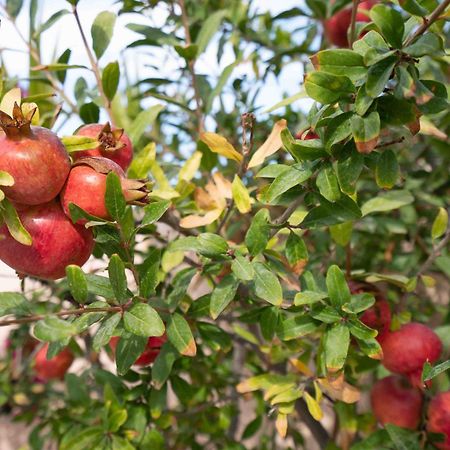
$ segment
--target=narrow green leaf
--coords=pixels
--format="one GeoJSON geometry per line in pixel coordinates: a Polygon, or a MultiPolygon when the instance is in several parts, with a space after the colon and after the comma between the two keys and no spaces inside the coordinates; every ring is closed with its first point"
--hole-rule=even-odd
{"type": "Polygon", "coordinates": [[[168,322],[167,329],[167,335],[169,340],[176,349],[183,355],[192,357],[196,355],[197,350],[195,341],[188,323],[184,318],[184,317],[177,313],[174,313],[170,318],[168,322]]]}
{"type": "Polygon", "coordinates": [[[301,337],[314,332],[318,326],[316,321],[314,321],[311,317],[298,315],[297,316],[286,319],[281,322],[277,330],[277,334],[280,339],[284,341],[287,341],[301,337]]]}
{"type": "Polygon", "coordinates": [[[211,295],[210,308],[210,313],[211,317],[215,320],[221,313],[230,303],[234,299],[237,289],[239,285],[239,281],[232,275],[226,275],[215,288],[211,295]]]}
{"type": "Polygon", "coordinates": [[[169,200],[161,200],[163,201],[158,201],[150,204],[144,207],[144,211],[145,213],[143,218],[141,222],[142,225],[149,225],[154,223],[158,221],[168,209],[171,203],[169,200]]]}
{"type": "Polygon", "coordinates": [[[349,330],[346,325],[339,323],[328,329],[325,333],[324,339],[325,361],[327,369],[331,372],[336,372],[344,366],[347,355],[350,342],[350,335],[349,330]]]}
{"type": "Polygon", "coordinates": [[[66,267],[66,274],[68,282],[69,288],[73,297],[77,302],[82,304],[86,302],[88,295],[88,290],[87,281],[84,273],[80,267],[76,265],[70,265],[66,267]]]}
{"type": "Polygon", "coordinates": [[[120,71],[119,62],[115,61],[108,64],[104,69],[102,75],[102,83],[104,92],[108,100],[112,101],[116,93],[119,83],[120,75],[120,71]]]}
{"type": "Polygon", "coordinates": [[[147,346],[148,338],[132,334],[124,334],[119,340],[115,352],[115,356],[118,375],[124,375],[139,357],[147,346]]]}
{"type": "Polygon", "coordinates": [[[446,232],[448,225],[448,213],[446,209],[441,207],[433,223],[431,233],[432,239],[437,239],[442,236],[446,232]]]}
{"type": "Polygon", "coordinates": [[[261,263],[254,263],[255,277],[255,291],[257,296],[266,301],[276,306],[282,305],[283,297],[282,288],[280,283],[278,279],[274,273],[268,269],[261,263]]]}
{"type": "Polygon", "coordinates": [[[378,97],[383,91],[385,87],[391,76],[393,70],[397,62],[397,56],[391,56],[391,57],[384,59],[370,67],[368,74],[366,85],[365,84],[366,93],[373,98],[378,97]]]}
{"type": "Polygon", "coordinates": [[[282,172],[281,174],[276,177],[270,186],[267,193],[267,198],[269,202],[273,201],[279,196],[290,189],[302,183],[311,177],[312,173],[311,169],[303,164],[299,163],[292,166],[287,170],[282,172]]]}
{"type": "Polygon", "coordinates": [[[353,151],[348,156],[343,159],[339,159],[336,168],[336,172],[340,186],[342,192],[346,193],[348,195],[353,195],[355,192],[355,186],[364,166],[364,157],[360,153],[355,150],[351,150],[353,151]]]}
{"type": "Polygon", "coordinates": [[[328,201],[333,202],[337,200],[341,197],[341,193],[336,175],[333,168],[330,164],[326,164],[320,171],[317,176],[316,180],[316,184],[322,196],[326,198],[328,201]]]}
{"type": "Polygon", "coordinates": [[[286,128],[281,131],[281,139],[284,147],[293,157],[297,162],[301,162],[307,160],[316,160],[323,157],[328,155],[323,143],[319,139],[301,140],[295,140],[289,130],[286,128]]]}
{"type": "Polygon", "coordinates": [[[14,292],[0,292],[0,315],[2,316],[8,314],[23,314],[29,312],[29,307],[28,303],[26,299],[22,294],[14,292]]]}
{"type": "Polygon", "coordinates": [[[106,178],[106,187],[105,204],[108,212],[114,220],[119,221],[121,220],[124,214],[126,206],[126,203],[122,189],[121,183],[118,175],[114,172],[109,172],[106,178]]]}
{"type": "Polygon", "coordinates": [[[96,55],[98,59],[102,56],[109,45],[111,39],[113,35],[113,32],[116,19],[116,15],[114,13],[107,11],[103,11],[97,15],[92,25],[91,29],[91,33],[93,44],[93,48],[96,55]]]}
{"type": "Polygon", "coordinates": [[[267,209],[261,209],[256,213],[246,234],[245,239],[245,243],[249,250],[251,255],[254,256],[264,251],[267,245],[270,235],[270,218],[269,213],[267,209]]]}
{"type": "Polygon", "coordinates": [[[224,9],[225,10],[219,10],[213,13],[204,21],[200,30],[198,34],[195,42],[198,48],[198,55],[202,54],[206,49],[209,43],[213,37],[218,31],[223,20],[228,15],[228,11],[224,9]]]}
{"type": "Polygon", "coordinates": [[[233,261],[231,267],[233,274],[240,280],[245,281],[249,281],[253,280],[255,274],[253,266],[249,260],[243,256],[237,255],[233,261]]]}
{"type": "Polygon", "coordinates": [[[213,233],[202,233],[197,237],[198,245],[198,252],[202,255],[211,258],[217,257],[223,255],[228,251],[229,247],[225,239],[218,235],[213,233]]]}
{"type": "Polygon", "coordinates": [[[374,150],[379,141],[380,129],[380,116],[375,110],[365,117],[361,117],[357,115],[354,115],[351,120],[352,133],[353,135],[357,150],[361,153],[369,153],[374,150]]]}
{"type": "Polygon", "coordinates": [[[433,367],[429,362],[426,362],[423,368],[422,377],[422,381],[424,382],[432,379],[444,372],[450,369],[450,360],[445,361],[445,362],[438,364],[437,365],[433,367]]]}
{"type": "Polygon", "coordinates": [[[382,193],[363,204],[361,209],[363,216],[371,213],[378,212],[382,212],[389,211],[395,209],[401,208],[403,206],[410,204],[414,201],[414,198],[409,191],[405,190],[397,190],[384,193],[382,193]]]}
{"type": "Polygon", "coordinates": [[[402,43],[404,32],[403,16],[395,9],[382,4],[378,4],[371,8],[369,15],[371,19],[375,24],[385,39],[394,47],[398,49],[402,48],[402,43]]]}
{"type": "Polygon", "coordinates": [[[0,210],[9,232],[14,239],[20,243],[27,246],[32,246],[32,240],[31,236],[28,232],[23,226],[17,213],[13,205],[8,199],[4,198],[0,205],[0,210]]]}
{"type": "Polygon", "coordinates": [[[128,131],[129,138],[134,146],[138,145],[139,141],[147,128],[153,124],[157,118],[158,114],[164,109],[164,105],[158,104],[140,112],[136,118],[133,121],[128,131]]]}
{"type": "Polygon", "coordinates": [[[232,196],[237,208],[240,213],[244,214],[248,213],[251,209],[251,200],[250,195],[247,189],[242,181],[237,174],[235,176],[232,183],[232,196]]]}
{"type": "Polygon", "coordinates": [[[147,298],[154,294],[157,286],[159,282],[159,274],[161,258],[161,250],[159,249],[153,248],[148,251],[147,257],[143,263],[143,264],[139,266],[140,277],[140,281],[139,292],[142,297],[147,298]]]}
{"type": "Polygon", "coordinates": [[[40,340],[49,342],[53,342],[65,339],[77,333],[77,329],[72,323],[58,318],[53,316],[49,316],[44,319],[37,322],[34,328],[34,334],[36,338],[40,340]]]}
{"type": "Polygon", "coordinates": [[[114,292],[115,296],[119,303],[124,303],[127,298],[127,281],[125,271],[125,266],[122,260],[117,254],[113,254],[110,259],[108,267],[108,272],[111,285],[114,292]]]}
{"type": "Polygon", "coordinates": [[[305,243],[303,239],[293,232],[291,231],[288,238],[286,242],[285,251],[286,256],[288,263],[292,266],[301,261],[307,261],[309,257],[307,248],[305,243]]]}
{"type": "Polygon", "coordinates": [[[73,153],[73,152],[89,150],[99,148],[100,143],[97,139],[89,137],[76,135],[77,136],[62,136],[61,141],[65,147],[68,153],[73,153]]]}
{"type": "Polygon", "coordinates": [[[171,372],[174,363],[178,357],[178,353],[175,348],[171,345],[166,343],[162,348],[155,361],[152,368],[152,383],[156,389],[160,389],[164,384],[168,378],[171,372]]]}
{"type": "Polygon", "coordinates": [[[396,154],[391,150],[389,149],[382,152],[379,156],[377,160],[376,168],[375,173],[377,185],[382,188],[391,189],[395,185],[398,180],[400,176],[400,168],[397,159],[396,154]]]}
{"type": "Polygon", "coordinates": [[[320,72],[314,72],[307,75],[305,79],[305,90],[311,98],[322,104],[333,104],[339,100],[347,97],[351,94],[355,92],[355,87],[349,78],[345,76],[341,76],[320,72]]]}
{"type": "Polygon", "coordinates": [[[355,81],[365,76],[367,69],[364,64],[363,57],[355,51],[347,49],[327,49],[319,52],[310,58],[316,70],[329,73],[336,75],[344,75],[355,81]]]}
{"type": "Polygon", "coordinates": [[[144,303],[137,303],[124,313],[124,326],[126,330],[138,336],[146,337],[157,336],[161,336],[164,334],[165,326],[156,310],[149,305],[144,303]]]}
{"type": "Polygon", "coordinates": [[[328,297],[327,293],[321,292],[312,291],[308,290],[304,290],[296,294],[294,300],[294,306],[308,305],[316,303],[328,297]]]}
{"type": "Polygon", "coordinates": [[[344,275],[338,266],[333,265],[328,268],[326,279],[326,283],[330,300],[333,306],[339,309],[346,303],[351,301],[351,294],[344,275]]]}
{"type": "Polygon", "coordinates": [[[101,324],[93,339],[93,347],[94,351],[99,352],[103,346],[107,345],[113,335],[115,330],[121,319],[121,313],[117,313],[112,315],[101,323],[101,324]]]}

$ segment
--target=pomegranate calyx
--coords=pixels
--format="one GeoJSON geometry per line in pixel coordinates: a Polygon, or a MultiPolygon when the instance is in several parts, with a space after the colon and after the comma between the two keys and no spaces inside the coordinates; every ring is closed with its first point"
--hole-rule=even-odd
{"type": "Polygon", "coordinates": [[[16,101],[13,108],[12,117],[6,113],[0,110],[0,126],[9,138],[16,138],[22,136],[29,136],[31,133],[31,122],[34,115],[38,107],[30,109],[25,115],[16,101]]]}
{"type": "Polygon", "coordinates": [[[128,204],[131,204],[139,206],[144,206],[149,203],[149,195],[151,183],[149,183],[145,180],[141,180],[124,178],[121,181],[122,189],[123,187],[124,196],[128,204]]]}
{"type": "Polygon", "coordinates": [[[112,130],[110,122],[107,122],[104,126],[100,132],[98,136],[98,140],[100,144],[101,149],[106,152],[114,152],[124,147],[125,143],[121,142],[120,139],[124,133],[124,129],[116,129],[112,130]]]}

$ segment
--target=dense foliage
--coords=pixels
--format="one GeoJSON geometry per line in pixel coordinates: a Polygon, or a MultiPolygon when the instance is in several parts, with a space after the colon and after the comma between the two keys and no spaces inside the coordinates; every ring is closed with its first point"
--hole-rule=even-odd
{"type": "MultiPolygon", "coordinates": [[[[82,124],[103,123],[94,130],[60,137],[73,163],[60,201],[71,220],[61,237],[81,229],[94,235],[93,259],[81,269],[68,248],[61,254],[57,233],[43,247],[66,272],[25,263],[27,252],[41,238],[28,215],[39,214],[13,202],[14,180],[2,164],[2,153],[14,138],[7,132],[0,143],[2,234],[0,257],[15,269],[20,254],[23,292],[0,292],[0,326],[13,325],[0,368],[0,406],[31,426],[30,449],[40,449],[53,442],[62,450],[91,449],[244,449],[302,448],[306,440],[314,439],[321,448],[351,450],[449,448],[440,434],[450,420],[450,401],[442,393],[449,390],[450,316],[448,312],[450,263],[448,215],[449,179],[448,27],[448,0],[372,1],[360,12],[357,0],[308,0],[276,15],[258,10],[258,0],[125,0],[118,3],[137,39],[127,48],[149,61],[149,77],[133,80],[125,60],[107,61],[104,55],[114,32],[116,13],[105,10],[96,17],[88,37],[81,16],[83,1],[60,2],[62,10],[40,23],[37,0],[23,6],[21,0],[7,0],[0,13],[14,25],[19,14],[29,14],[30,30],[18,30],[30,52],[30,78],[22,81],[3,67],[0,123],[6,131],[25,124],[50,128],[77,117],[82,124]],[[73,15],[86,46],[86,60],[73,62],[69,48],[49,62],[40,59],[47,31],[66,15],[73,15]],[[270,77],[281,78],[291,64],[297,64],[299,93],[264,111],[258,106],[270,77]],[[347,17],[341,41],[351,44],[336,49],[332,17],[347,17]],[[129,160],[115,153],[132,147],[135,155],[125,175],[129,160]],[[65,83],[68,72],[79,74],[72,93],[65,83]],[[94,173],[97,185],[84,188],[80,183],[94,173]],[[163,27],[155,27],[155,13],[166,18],[163,27]],[[178,67],[166,78],[164,65],[178,67]],[[118,165],[97,161],[114,156],[118,165]],[[386,419],[386,407],[397,414],[386,419]],[[212,70],[198,71],[199,62],[212,70]]],[[[37,195],[36,182],[28,172],[32,195],[37,195]]]]}

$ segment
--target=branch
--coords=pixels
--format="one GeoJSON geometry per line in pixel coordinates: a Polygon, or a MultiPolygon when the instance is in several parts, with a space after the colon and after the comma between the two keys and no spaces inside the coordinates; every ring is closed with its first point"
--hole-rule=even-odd
{"type": "Polygon", "coordinates": [[[114,120],[112,111],[111,106],[111,102],[105,94],[102,83],[100,70],[98,64],[98,63],[93,54],[88,43],[84,32],[81,23],[76,6],[74,4],[73,9],[73,14],[75,18],[85,49],[98,85],[98,90],[104,102],[105,108],[108,114],[110,120],[112,124],[114,124],[114,120]]]}
{"type": "Polygon", "coordinates": [[[441,14],[445,12],[446,8],[450,5],[450,0],[444,0],[431,14],[428,18],[424,18],[423,24],[416,30],[412,36],[411,36],[405,41],[404,46],[410,45],[414,40],[425,32],[434,22],[440,18],[441,14]]]}
{"type": "Polygon", "coordinates": [[[361,0],[353,0],[353,4],[351,18],[350,32],[350,36],[349,47],[351,48],[355,40],[356,36],[355,37],[356,25],[356,19],[358,7],[361,0]]]}
{"type": "Polygon", "coordinates": [[[418,276],[426,272],[432,265],[436,259],[440,256],[441,252],[447,245],[450,241],[450,227],[449,227],[443,239],[439,243],[439,244],[434,247],[431,253],[423,264],[419,268],[416,274],[418,276]]]}
{"type": "Polygon", "coordinates": [[[121,312],[124,308],[117,306],[116,307],[94,308],[81,308],[69,310],[63,310],[55,313],[49,314],[36,315],[14,319],[9,319],[0,321],[0,327],[12,325],[17,324],[28,323],[37,321],[42,320],[50,316],[55,316],[60,317],[72,315],[79,315],[87,313],[102,312],[121,312]]]}

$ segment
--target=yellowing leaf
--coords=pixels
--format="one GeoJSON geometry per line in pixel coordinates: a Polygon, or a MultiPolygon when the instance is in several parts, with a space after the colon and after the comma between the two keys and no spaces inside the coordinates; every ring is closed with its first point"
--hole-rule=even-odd
{"type": "Polygon", "coordinates": [[[420,133],[436,137],[436,138],[445,141],[449,140],[448,139],[448,135],[439,129],[433,124],[428,120],[423,117],[421,117],[420,122],[420,133]]]}
{"type": "Polygon", "coordinates": [[[220,172],[217,172],[213,174],[213,180],[218,190],[220,196],[227,199],[231,199],[232,197],[232,187],[230,181],[225,178],[220,172]]]}
{"type": "Polygon", "coordinates": [[[310,368],[300,360],[295,358],[290,358],[289,361],[294,368],[301,373],[309,377],[311,377],[314,375],[310,368]]]}
{"type": "Polygon", "coordinates": [[[277,431],[280,436],[280,437],[284,438],[286,437],[288,424],[287,415],[279,413],[277,417],[275,425],[277,431]]]}
{"type": "Polygon", "coordinates": [[[236,161],[241,162],[243,158],[242,154],[238,153],[230,143],[223,137],[215,133],[209,132],[205,132],[201,134],[200,139],[205,143],[206,143],[212,152],[219,154],[225,157],[236,161]]]}
{"type": "Polygon", "coordinates": [[[179,172],[178,177],[179,181],[190,181],[195,175],[200,166],[202,156],[202,152],[196,151],[186,162],[179,172]]]}
{"type": "Polygon", "coordinates": [[[14,88],[7,92],[6,92],[1,101],[0,106],[0,110],[12,117],[14,104],[17,103],[20,107],[21,101],[21,92],[20,88],[14,88]]]}
{"type": "Polygon", "coordinates": [[[431,236],[432,234],[432,239],[436,239],[440,237],[446,232],[448,225],[448,214],[446,210],[446,209],[441,207],[433,223],[432,227],[431,236]]]}
{"type": "Polygon", "coordinates": [[[343,374],[342,374],[335,380],[323,378],[316,379],[319,383],[328,393],[334,399],[342,401],[346,403],[354,403],[359,401],[361,395],[359,390],[355,387],[349,384],[344,381],[343,374]]]}
{"type": "Polygon", "coordinates": [[[276,122],[270,134],[264,143],[258,149],[253,155],[248,164],[248,169],[259,165],[263,163],[265,159],[276,152],[280,149],[282,145],[281,136],[281,131],[287,127],[287,123],[285,119],[282,119],[276,122]]]}
{"type": "Polygon", "coordinates": [[[251,209],[251,199],[247,189],[238,175],[235,175],[232,185],[232,195],[237,208],[239,212],[243,214],[248,213],[251,209]]]}
{"type": "Polygon", "coordinates": [[[309,411],[313,418],[318,421],[322,419],[323,417],[323,412],[318,402],[306,391],[304,393],[304,398],[306,402],[309,411]]]}
{"type": "Polygon", "coordinates": [[[180,226],[184,228],[194,228],[211,224],[219,218],[222,212],[222,209],[215,209],[208,212],[204,215],[190,215],[185,217],[180,220],[180,226]]]}

